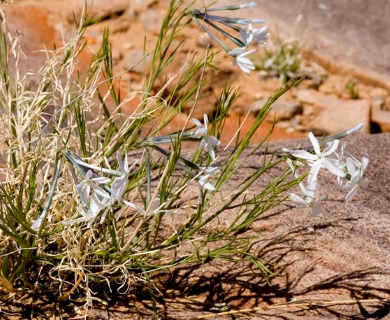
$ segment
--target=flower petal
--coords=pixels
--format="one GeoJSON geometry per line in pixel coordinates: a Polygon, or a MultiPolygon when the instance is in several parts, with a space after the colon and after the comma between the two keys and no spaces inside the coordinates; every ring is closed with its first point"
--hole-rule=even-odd
{"type": "Polygon", "coordinates": [[[208,124],[208,118],[207,114],[204,114],[204,126],[207,130],[208,124]]]}
{"type": "Polygon", "coordinates": [[[349,192],[345,198],[345,202],[347,203],[351,201],[352,201],[353,197],[354,197],[358,189],[358,185],[355,185],[349,192]]]}
{"type": "Polygon", "coordinates": [[[295,157],[301,159],[314,161],[318,159],[318,156],[310,153],[305,150],[289,150],[289,153],[295,157]]]}
{"type": "Polygon", "coordinates": [[[212,146],[217,146],[221,143],[220,142],[216,137],[212,136],[207,136],[206,140],[208,143],[209,144],[212,146]]]}
{"type": "Polygon", "coordinates": [[[317,176],[322,164],[321,160],[316,160],[318,161],[315,161],[311,168],[311,169],[308,176],[308,185],[313,185],[316,179],[317,181],[317,176]]]}
{"type": "Polygon", "coordinates": [[[362,158],[361,165],[362,163],[362,168],[363,172],[365,171],[368,165],[369,161],[369,157],[368,155],[364,155],[362,158]]]}
{"type": "Polygon", "coordinates": [[[316,215],[317,215],[321,213],[321,210],[320,203],[315,203],[312,207],[312,213],[316,215]]]}
{"type": "Polygon", "coordinates": [[[194,124],[200,128],[203,128],[203,125],[202,124],[198,119],[194,118],[193,117],[192,121],[194,124]]]}
{"type": "Polygon", "coordinates": [[[320,146],[318,141],[312,132],[309,132],[308,136],[312,144],[314,150],[317,155],[320,155],[321,153],[320,146]]]}
{"type": "Polygon", "coordinates": [[[353,176],[354,176],[357,170],[356,171],[356,167],[355,163],[351,157],[348,157],[346,161],[347,170],[350,175],[353,176]]]}
{"type": "Polygon", "coordinates": [[[160,199],[161,198],[157,197],[149,204],[148,210],[147,208],[147,213],[151,215],[153,214],[157,214],[159,210],[160,206],[160,199]]]}
{"type": "Polygon", "coordinates": [[[334,141],[330,143],[326,149],[322,152],[322,156],[325,157],[326,157],[333,153],[337,150],[339,142],[339,140],[334,140],[334,141]]]}
{"type": "Polygon", "coordinates": [[[337,176],[341,177],[345,177],[346,174],[345,174],[344,170],[343,170],[332,162],[325,158],[322,159],[322,164],[332,173],[337,176]]]}
{"type": "Polygon", "coordinates": [[[290,196],[290,200],[296,204],[300,206],[308,207],[306,206],[308,206],[307,202],[295,194],[293,193],[291,193],[290,196]]]}
{"type": "Polygon", "coordinates": [[[236,62],[240,69],[247,74],[250,74],[251,70],[254,70],[255,68],[254,63],[250,60],[247,58],[240,56],[239,55],[236,59],[236,62]]]}
{"type": "Polygon", "coordinates": [[[124,203],[131,208],[138,212],[139,214],[144,215],[146,214],[145,210],[142,209],[142,208],[135,204],[127,201],[125,200],[123,200],[123,204],[124,203]]]}
{"type": "Polygon", "coordinates": [[[204,188],[208,190],[213,191],[215,190],[215,187],[210,183],[204,180],[200,179],[198,182],[199,185],[204,188]]]}

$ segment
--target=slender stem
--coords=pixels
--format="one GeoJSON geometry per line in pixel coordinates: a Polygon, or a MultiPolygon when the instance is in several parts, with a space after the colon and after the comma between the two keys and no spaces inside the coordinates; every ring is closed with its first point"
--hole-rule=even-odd
{"type": "Polygon", "coordinates": [[[39,228],[38,233],[39,236],[42,232],[44,225],[44,223],[43,223],[46,218],[49,209],[51,205],[54,194],[59,176],[61,165],[61,158],[59,158],[57,164],[55,175],[50,190],[48,197],[45,202],[43,208],[43,210],[41,214],[31,228],[35,229],[39,228]]]}

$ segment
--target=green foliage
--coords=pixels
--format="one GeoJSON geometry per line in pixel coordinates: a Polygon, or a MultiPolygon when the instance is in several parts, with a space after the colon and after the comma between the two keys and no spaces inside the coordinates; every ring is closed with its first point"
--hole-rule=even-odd
{"type": "Polygon", "coordinates": [[[352,99],[359,99],[359,94],[357,86],[355,81],[349,81],[345,86],[345,87],[348,91],[352,99]]]}
{"type": "MultiPolygon", "coordinates": [[[[51,280],[61,285],[55,294],[62,301],[74,296],[85,296],[89,305],[93,299],[93,289],[99,286],[100,291],[109,290],[109,283],[122,283],[125,288],[135,281],[144,281],[152,296],[154,291],[149,274],[181,265],[218,259],[251,263],[266,277],[270,272],[265,264],[250,250],[254,238],[245,234],[253,222],[261,218],[262,214],[284,201],[286,191],[297,183],[287,181],[288,171],[284,172],[267,185],[254,187],[264,174],[284,160],[270,155],[235,187],[227,185],[245,161],[254,156],[254,152],[246,152],[253,136],[270,109],[273,102],[295,84],[287,83],[270,97],[248,134],[237,139],[234,146],[218,159],[219,174],[209,178],[215,187],[207,189],[202,187],[205,167],[211,168],[211,158],[200,149],[185,153],[180,148],[183,141],[199,142],[205,137],[186,129],[164,136],[160,133],[179,112],[188,107],[195,108],[206,68],[212,67],[213,54],[208,51],[200,55],[194,55],[176,75],[173,90],[164,90],[174,79],[166,79],[166,85],[156,91],[156,80],[167,76],[165,71],[180,51],[183,43],[173,41],[188,22],[184,1],[171,1],[153,55],[152,67],[145,76],[145,86],[140,104],[135,113],[124,118],[120,111],[132,96],[121,97],[113,70],[108,30],[104,33],[100,49],[92,59],[86,72],[82,73],[76,68],[78,55],[86,48],[82,38],[86,28],[95,22],[84,15],[76,35],[61,47],[49,52],[46,63],[33,77],[36,82],[30,82],[30,76],[18,74],[18,52],[10,51],[3,24],[0,33],[0,55],[1,119],[3,128],[0,134],[1,158],[7,160],[2,172],[5,178],[0,185],[0,241],[1,247],[2,291],[27,290],[31,277],[44,286],[50,273],[51,280]],[[110,193],[123,174],[121,163],[126,153],[131,157],[122,197],[133,204],[128,206],[118,199],[99,213],[89,227],[81,220],[93,205],[90,201],[83,204],[80,184],[91,173],[93,178],[104,177],[110,181],[99,185],[103,193],[110,193]],[[15,66],[10,67],[8,57],[14,55],[15,66]],[[115,109],[109,107],[108,98],[114,103],[115,109]],[[160,204],[159,208],[151,209],[156,202],[160,204]]],[[[220,137],[229,111],[235,101],[237,90],[227,86],[219,97],[216,111],[211,117],[207,135],[220,137]]],[[[280,59],[285,59],[295,51],[280,50],[280,59]]],[[[293,65],[289,66],[277,72],[293,72],[293,65]]],[[[102,195],[96,198],[103,202],[102,195]]]]}
{"type": "Polygon", "coordinates": [[[279,37],[275,37],[269,40],[267,44],[259,54],[255,62],[256,68],[262,74],[273,77],[278,77],[283,83],[295,77],[300,68],[301,60],[301,44],[296,40],[283,40],[279,37]]]}

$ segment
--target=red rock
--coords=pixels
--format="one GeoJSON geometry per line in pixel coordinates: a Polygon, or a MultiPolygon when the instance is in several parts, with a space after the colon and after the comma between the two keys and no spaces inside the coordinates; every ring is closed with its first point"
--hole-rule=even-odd
{"type": "MultiPolygon", "coordinates": [[[[130,1],[128,0],[88,0],[86,1],[89,11],[89,16],[93,16],[97,17],[104,18],[114,17],[120,15],[124,12],[129,9],[130,1]]],[[[73,22],[75,16],[77,21],[81,17],[84,1],[77,0],[73,0],[72,11],[68,15],[68,21],[73,22]]]]}
{"type": "Polygon", "coordinates": [[[390,132],[390,111],[384,110],[382,110],[378,107],[373,107],[371,111],[371,120],[373,124],[374,128],[374,131],[385,132],[390,132]]]}
{"type": "Polygon", "coordinates": [[[47,55],[39,51],[46,49],[52,49],[56,41],[56,32],[53,26],[49,22],[47,13],[45,10],[35,6],[15,5],[10,5],[5,10],[7,26],[12,36],[21,33],[21,45],[23,53],[33,58],[28,59],[28,64],[22,62],[18,66],[22,72],[29,70],[37,70],[43,63],[47,55]]]}
{"type": "Polygon", "coordinates": [[[315,90],[307,89],[299,91],[297,96],[298,100],[307,105],[304,108],[304,114],[308,115],[308,108],[310,108],[310,114],[313,115],[312,120],[307,124],[308,129],[318,134],[335,134],[353,127],[359,123],[363,123],[364,127],[363,132],[370,132],[370,102],[364,99],[350,100],[342,99],[332,96],[324,94],[315,90]]]}
{"type": "Polygon", "coordinates": [[[360,99],[361,100],[344,100],[335,98],[332,102],[325,105],[321,105],[324,109],[312,122],[308,124],[308,130],[319,133],[335,134],[349,129],[360,123],[364,124],[363,132],[370,132],[370,105],[369,101],[360,99]]]}
{"type": "MultiPolygon", "coordinates": [[[[297,101],[288,101],[281,99],[275,102],[269,112],[266,119],[271,122],[275,121],[278,122],[284,120],[289,120],[298,114],[302,113],[302,104],[297,101]]],[[[259,100],[254,102],[249,108],[255,115],[259,113],[265,104],[268,99],[259,100]]]]}

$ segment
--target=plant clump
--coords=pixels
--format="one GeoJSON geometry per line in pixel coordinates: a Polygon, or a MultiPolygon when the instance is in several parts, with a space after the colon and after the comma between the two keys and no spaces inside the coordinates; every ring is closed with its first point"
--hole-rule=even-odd
{"type": "MultiPolygon", "coordinates": [[[[6,165],[1,169],[0,198],[0,278],[2,297],[9,299],[17,294],[32,292],[37,285],[48,290],[60,301],[75,299],[85,302],[85,317],[95,301],[100,301],[113,290],[123,293],[129,292],[136,283],[147,287],[153,302],[158,290],[152,283],[151,275],[180,266],[214,260],[245,261],[256,267],[260,275],[267,277],[272,272],[251,247],[255,239],[245,235],[245,231],[267,211],[290,199],[297,204],[318,208],[320,200],[314,196],[319,169],[326,168],[338,176],[341,188],[350,190],[346,200],[350,201],[359,187],[367,185],[364,175],[369,158],[364,156],[361,162],[344,151],[336,152],[336,159],[327,157],[337,149],[339,139],[360,128],[353,129],[320,143],[310,134],[312,146],[304,151],[288,150],[278,154],[270,153],[249,176],[229,191],[225,187],[243,163],[253,156],[253,152],[244,152],[275,101],[296,83],[288,81],[270,97],[256,117],[253,127],[246,135],[237,137],[221,157],[219,140],[229,110],[234,103],[238,91],[229,86],[225,87],[218,100],[217,110],[211,115],[205,115],[202,122],[189,116],[179,131],[162,134],[172,119],[185,108],[195,109],[204,70],[212,66],[214,54],[208,50],[184,63],[183,68],[166,81],[166,85],[175,82],[174,89],[167,94],[164,90],[154,91],[155,85],[182,46],[173,40],[188,23],[196,23],[213,37],[233,58],[234,63],[247,74],[254,69],[247,48],[255,42],[265,44],[268,34],[267,27],[254,28],[252,24],[265,22],[261,19],[230,18],[209,14],[215,11],[234,11],[254,7],[254,2],[243,5],[209,8],[202,10],[185,6],[184,1],[172,0],[161,29],[152,58],[151,68],[146,75],[141,101],[131,116],[123,117],[122,110],[135,95],[122,96],[116,82],[121,77],[113,74],[111,48],[107,29],[100,47],[84,74],[78,70],[78,57],[85,48],[83,37],[85,30],[96,22],[88,16],[86,8],[76,34],[61,47],[47,52],[47,61],[36,74],[20,74],[17,69],[20,58],[19,39],[10,37],[6,30],[4,11],[0,32],[0,117],[3,124],[0,134],[0,156],[6,165]],[[293,172],[286,166],[280,175],[261,188],[252,187],[269,170],[288,162],[293,172]],[[307,174],[297,175],[296,167],[304,163],[311,167],[306,188],[301,183],[307,174]],[[238,46],[234,49],[228,48],[216,35],[216,31],[238,46]],[[296,184],[302,188],[303,198],[287,194],[296,184]],[[182,151],[182,142],[192,143],[196,147],[189,151],[182,151]],[[115,109],[108,107],[108,100],[115,102],[115,109]]],[[[268,135],[256,149],[267,146],[268,135]]]]}

